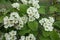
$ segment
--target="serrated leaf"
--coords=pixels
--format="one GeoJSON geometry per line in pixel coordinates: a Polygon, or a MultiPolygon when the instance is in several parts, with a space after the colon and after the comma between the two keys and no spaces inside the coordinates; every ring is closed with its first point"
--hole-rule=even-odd
{"type": "Polygon", "coordinates": [[[25,35],[26,33],[30,33],[30,30],[28,29],[24,30],[19,32],[21,36],[25,35]]]}
{"type": "Polygon", "coordinates": [[[4,22],[3,21],[4,16],[0,16],[0,23],[4,22]]]}
{"type": "Polygon", "coordinates": [[[43,37],[42,35],[38,38],[41,40],[50,40],[50,38],[48,37],[43,37]]]}
{"type": "Polygon", "coordinates": [[[30,29],[25,25],[19,32],[19,35],[23,35],[22,36],[26,34],[26,33],[30,33],[30,29]]]}
{"type": "Polygon", "coordinates": [[[60,21],[60,13],[57,13],[58,16],[56,16],[56,20],[60,21]]]}
{"type": "Polygon", "coordinates": [[[38,27],[38,22],[36,21],[32,21],[34,22],[28,22],[28,27],[33,31],[37,31],[38,27]]]}
{"type": "Polygon", "coordinates": [[[53,13],[57,11],[57,7],[53,6],[50,6],[49,9],[50,13],[53,13]]]}
{"type": "Polygon", "coordinates": [[[50,34],[49,35],[50,32],[44,30],[43,29],[42,34],[44,37],[48,37],[50,34]]]}
{"type": "Polygon", "coordinates": [[[45,14],[45,6],[43,7],[42,5],[39,9],[39,13],[41,14],[45,14]]]}
{"type": "Polygon", "coordinates": [[[38,34],[38,31],[30,31],[31,34],[34,34],[35,38],[38,34]]]}
{"type": "Polygon", "coordinates": [[[60,21],[56,21],[54,24],[54,28],[55,27],[59,29],[60,29],[60,21]]]}
{"type": "Polygon", "coordinates": [[[58,40],[56,39],[60,40],[57,32],[56,31],[52,31],[50,34],[50,36],[51,40],[58,40]]]}
{"type": "Polygon", "coordinates": [[[28,7],[27,5],[21,4],[20,5],[20,15],[24,15],[28,12],[26,12],[28,7]]]}

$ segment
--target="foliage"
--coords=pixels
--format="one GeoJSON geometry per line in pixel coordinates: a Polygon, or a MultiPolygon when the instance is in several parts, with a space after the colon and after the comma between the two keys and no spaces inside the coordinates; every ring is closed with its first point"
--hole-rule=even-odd
{"type": "MultiPolygon", "coordinates": [[[[40,15],[41,15],[41,18],[40,18],[38,20],[44,17],[43,16],[46,17],[46,14],[47,16],[52,16],[53,15],[54,18],[55,18],[55,21],[54,24],[53,24],[54,28],[55,28],[53,31],[50,32],[49,31],[48,32],[44,30],[41,27],[43,27],[38,22],[37,19],[34,21],[33,22],[30,22],[29,21],[26,24],[24,24],[24,27],[21,30],[17,30],[17,32],[19,36],[28,35],[29,33],[31,33],[35,35],[35,37],[37,38],[37,40],[60,40],[60,38],[58,34],[60,32],[60,2],[57,2],[57,0],[54,1],[54,0],[51,2],[52,4],[51,4],[47,6],[44,1],[42,1],[43,3],[40,2],[39,4],[41,3],[41,5],[40,8],[38,10],[40,15]],[[42,4],[44,4],[43,6],[42,4]],[[55,29],[57,29],[55,30],[55,29]],[[45,15],[45,16],[44,16],[45,15]],[[59,31],[59,32],[58,32],[59,31]]],[[[11,11],[18,11],[19,15],[22,16],[26,15],[27,13],[26,13],[27,8],[29,8],[30,7],[21,3],[21,1],[17,1],[18,2],[21,4],[20,8],[19,8],[20,10],[16,10],[16,9],[14,9],[10,6],[12,2],[13,3],[16,2],[16,0],[2,0],[0,1],[0,4],[4,5],[6,9],[6,11],[5,12],[0,12],[0,27],[1,29],[0,30],[1,33],[3,29],[2,28],[5,28],[3,27],[4,25],[1,26],[1,23],[3,23],[3,18],[8,15],[8,17],[11,11]],[[3,4],[6,4],[6,5],[3,4]],[[7,8],[7,7],[9,7],[7,8]],[[7,6],[6,6],[7,5],[7,6]],[[2,28],[1,28],[2,27],[2,28]]],[[[13,29],[13,28],[10,28],[10,29],[13,29]]],[[[6,40],[3,38],[3,40],[6,40]]],[[[46,2],[48,4],[48,2],[46,2]]],[[[0,5],[0,7],[2,6],[0,5]]],[[[16,30],[15,28],[14,30],[16,30]]],[[[3,7],[1,8],[2,9],[3,7]]],[[[4,29],[7,30],[7,29],[4,29]]],[[[5,32],[3,31],[5,33],[5,32]]],[[[8,31],[8,32],[10,32],[8,31]]],[[[47,1],[47,0],[46,0],[47,1]]],[[[50,1],[49,1],[50,2],[50,1]]],[[[0,35],[1,35],[1,34],[0,35]]]]}

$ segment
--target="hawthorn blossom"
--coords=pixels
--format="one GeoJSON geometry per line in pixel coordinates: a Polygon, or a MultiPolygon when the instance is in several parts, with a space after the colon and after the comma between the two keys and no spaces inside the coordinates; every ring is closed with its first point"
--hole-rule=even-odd
{"type": "Polygon", "coordinates": [[[33,4],[31,5],[37,9],[41,8],[40,7],[39,4],[39,0],[29,0],[28,3],[29,4],[33,4]]]}
{"type": "Polygon", "coordinates": [[[4,19],[4,27],[7,28],[8,28],[9,24],[8,26],[9,22],[7,15],[6,17],[4,17],[3,21],[4,19]]]}
{"type": "Polygon", "coordinates": [[[27,13],[29,17],[29,20],[33,19],[31,20],[34,21],[34,20],[39,18],[40,16],[37,9],[33,7],[29,7],[27,10],[27,13]]]}
{"type": "Polygon", "coordinates": [[[49,19],[45,18],[43,18],[38,22],[42,25],[43,25],[45,31],[53,31],[54,27],[53,29],[54,18],[53,17],[49,17],[49,19]]]}
{"type": "Polygon", "coordinates": [[[28,19],[28,18],[25,14],[22,18],[21,16],[22,21],[25,23],[27,23],[28,19]]]}
{"type": "Polygon", "coordinates": [[[18,40],[36,40],[35,36],[32,34],[27,35],[29,36],[21,36],[21,39],[18,40]]]}
{"type": "Polygon", "coordinates": [[[20,4],[18,3],[14,3],[12,4],[11,4],[13,8],[15,8],[19,10],[20,4]]]}
{"type": "Polygon", "coordinates": [[[29,2],[26,0],[22,0],[20,1],[24,4],[27,4],[29,2]]]}
{"type": "Polygon", "coordinates": [[[14,31],[12,30],[11,32],[7,33],[5,33],[5,39],[8,40],[16,40],[17,39],[16,36],[16,31],[14,31]]]}

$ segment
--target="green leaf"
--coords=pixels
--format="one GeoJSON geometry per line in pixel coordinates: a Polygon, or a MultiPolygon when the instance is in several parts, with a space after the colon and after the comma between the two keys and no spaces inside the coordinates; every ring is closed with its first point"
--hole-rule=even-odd
{"type": "Polygon", "coordinates": [[[20,15],[24,15],[28,12],[27,11],[28,6],[23,4],[20,4],[20,15]]]}
{"type": "Polygon", "coordinates": [[[30,33],[30,30],[26,25],[18,32],[20,36],[21,34],[22,36],[26,34],[26,33],[30,33]]]}
{"type": "Polygon", "coordinates": [[[18,33],[22,36],[26,34],[26,33],[30,33],[30,30],[28,29],[24,30],[22,30],[18,33]]]}
{"type": "Polygon", "coordinates": [[[41,35],[39,38],[41,40],[50,40],[50,38],[49,37],[45,37],[41,35]]]}
{"type": "Polygon", "coordinates": [[[45,6],[41,6],[39,10],[40,15],[41,14],[45,14],[45,6]]]}
{"type": "Polygon", "coordinates": [[[52,31],[50,34],[50,36],[51,40],[60,40],[59,37],[58,33],[56,31],[52,31]]]}
{"type": "Polygon", "coordinates": [[[53,13],[57,11],[57,7],[53,6],[50,6],[49,9],[50,12],[53,13]]]}
{"type": "Polygon", "coordinates": [[[3,21],[4,16],[0,16],[0,23],[4,22],[3,21]]]}
{"type": "Polygon", "coordinates": [[[60,21],[56,21],[54,24],[54,28],[55,27],[59,29],[60,29],[60,21]]]}
{"type": "Polygon", "coordinates": [[[42,34],[44,37],[48,37],[50,34],[49,35],[50,32],[44,30],[43,29],[42,34]]]}
{"type": "Polygon", "coordinates": [[[34,22],[28,22],[28,27],[33,31],[37,31],[38,29],[38,22],[36,21],[32,21],[34,22]]]}
{"type": "Polygon", "coordinates": [[[56,20],[60,21],[60,13],[55,14],[59,16],[56,16],[56,20]]]}
{"type": "Polygon", "coordinates": [[[31,34],[34,34],[35,38],[38,34],[38,31],[30,31],[31,34]]]}

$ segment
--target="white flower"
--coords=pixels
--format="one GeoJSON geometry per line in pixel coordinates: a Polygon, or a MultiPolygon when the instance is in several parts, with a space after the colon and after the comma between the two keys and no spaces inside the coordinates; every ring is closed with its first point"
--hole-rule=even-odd
{"type": "Polygon", "coordinates": [[[17,40],[17,38],[18,37],[14,36],[10,39],[13,40],[17,40]]]}
{"type": "Polygon", "coordinates": [[[39,1],[40,0],[29,0],[28,3],[31,4],[32,4],[32,6],[38,9],[39,7],[40,9],[39,3],[38,5],[39,1]]]}
{"type": "Polygon", "coordinates": [[[34,16],[37,20],[40,16],[37,12],[34,16]]]}
{"type": "Polygon", "coordinates": [[[4,16],[4,27],[6,28],[14,26],[14,17],[9,17],[8,19],[7,15],[5,18],[4,16]]]}
{"type": "Polygon", "coordinates": [[[28,18],[25,14],[23,17],[21,17],[22,20],[25,24],[28,20],[28,18]]]}
{"type": "Polygon", "coordinates": [[[32,4],[34,8],[35,7],[37,9],[41,8],[40,7],[39,4],[35,3],[32,4]]]}
{"type": "Polygon", "coordinates": [[[42,18],[40,21],[39,19],[39,22],[42,26],[44,22],[44,21],[42,18]]]}
{"type": "Polygon", "coordinates": [[[52,23],[54,23],[54,21],[55,21],[53,17],[49,17],[49,21],[52,23]]]}
{"type": "Polygon", "coordinates": [[[45,22],[49,22],[50,21],[46,18],[41,18],[43,19],[39,20],[39,22],[42,26],[45,22]]]}
{"type": "Polygon", "coordinates": [[[16,31],[14,31],[12,30],[11,32],[7,33],[5,33],[5,39],[8,40],[16,40],[17,39],[16,36],[16,31]]]}
{"type": "Polygon", "coordinates": [[[19,11],[20,4],[18,3],[13,3],[12,6],[13,8],[17,8],[19,11]]]}
{"type": "Polygon", "coordinates": [[[19,20],[17,21],[19,21],[17,26],[15,27],[18,31],[19,30],[24,26],[23,22],[21,18],[19,18],[19,20]]]}
{"type": "Polygon", "coordinates": [[[34,16],[35,8],[33,7],[29,7],[27,10],[28,17],[29,16],[34,16]]]}
{"type": "Polygon", "coordinates": [[[12,30],[11,32],[8,33],[12,36],[15,36],[17,32],[12,30]]]}
{"type": "Polygon", "coordinates": [[[48,26],[44,27],[45,31],[53,31],[53,27],[49,27],[48,26]]]}
{"type": "Polygon", "coordinates": [[[22,27],[23,27],[23,22],[21,18],[19,21],[19,26],[22,27]]]}
{"type": "Polygon", "coordinates": [[[8,21],[9,19],[9,27],[10,27],[14,26],[14,17],[9,17],[8,21]]]}
{"type": "Polygon", "coordinates": [[[9,24],[9,21],[7,16],[5,17],[4,18],[4,27],[7,28],[8,28],[9,24]]]}
{"type": "Polygon", "coordinates": [[[29,37],[30,40],[36,40],[35,36],[32,34],[30,34],[29,37]]]}
{"type": "Polygon", "coordinates": [[[29,17],[29,21],[34,21],[36,19],[33,17],[29,17]]]}
{"type": "Polygon", "coordinates": [[[11,40],[11,38],[9,34],[7,33],[5,33],[5,39],[7,40],[11,40]]]}
{"type": "Polygon", "coordinates": [[[16,18],[20,18],[19,14],[17,12],[13,12],[9,15],[12,16],[14,16],[16,18]]]}
{"type": "Polygon", "coordinates": [[[50,17],[49,18],[49,19],[46,18],[42,18],[39,22],[44,28],[45,31],[53,31],[54,27],[53,29],[53,25],[54,19],[50,17]]]}
{"type": "Polygon", "coordinates": [[[31,4],[35,2],[36,3],[40,2],[38,1],[40,0],[29,0],[28,3],[31,4]]]}
{"type": "Polygon", "coordinates": [[[21,0],[23,4],[27,4],[29,2],[26,0],[21,0]]]}
{"type": "Polygon", "coordinates": [[[14,17],[14,23],[17,24],[20,17],[18,13],[16,12],[12,12],[10,15],[10,17],[14,17]]]}
{"type": "Polygon", "coordinates": [[[34,20],[39,18],[40,16],[37,9],[33,7],[29,7],[27,10],[27,13],[29,17],[29,21],[34,21],[34,20]]]}
{"type": "Polygon", "coordinates": [[[36,40],[35,36],[33,34],[29,34],[29,36],[21,36],[21,39],[18,40],[36,40]]]}
{"type": "Polygon", "coordinates": [[[21,36],[21,39],[18,40],[25,40],[25,36],[21,36]]]}
{"type": "Polygon", "coordinates": [[[26,40],[30,40],[28,36],[26,36],[26,40]]]}

